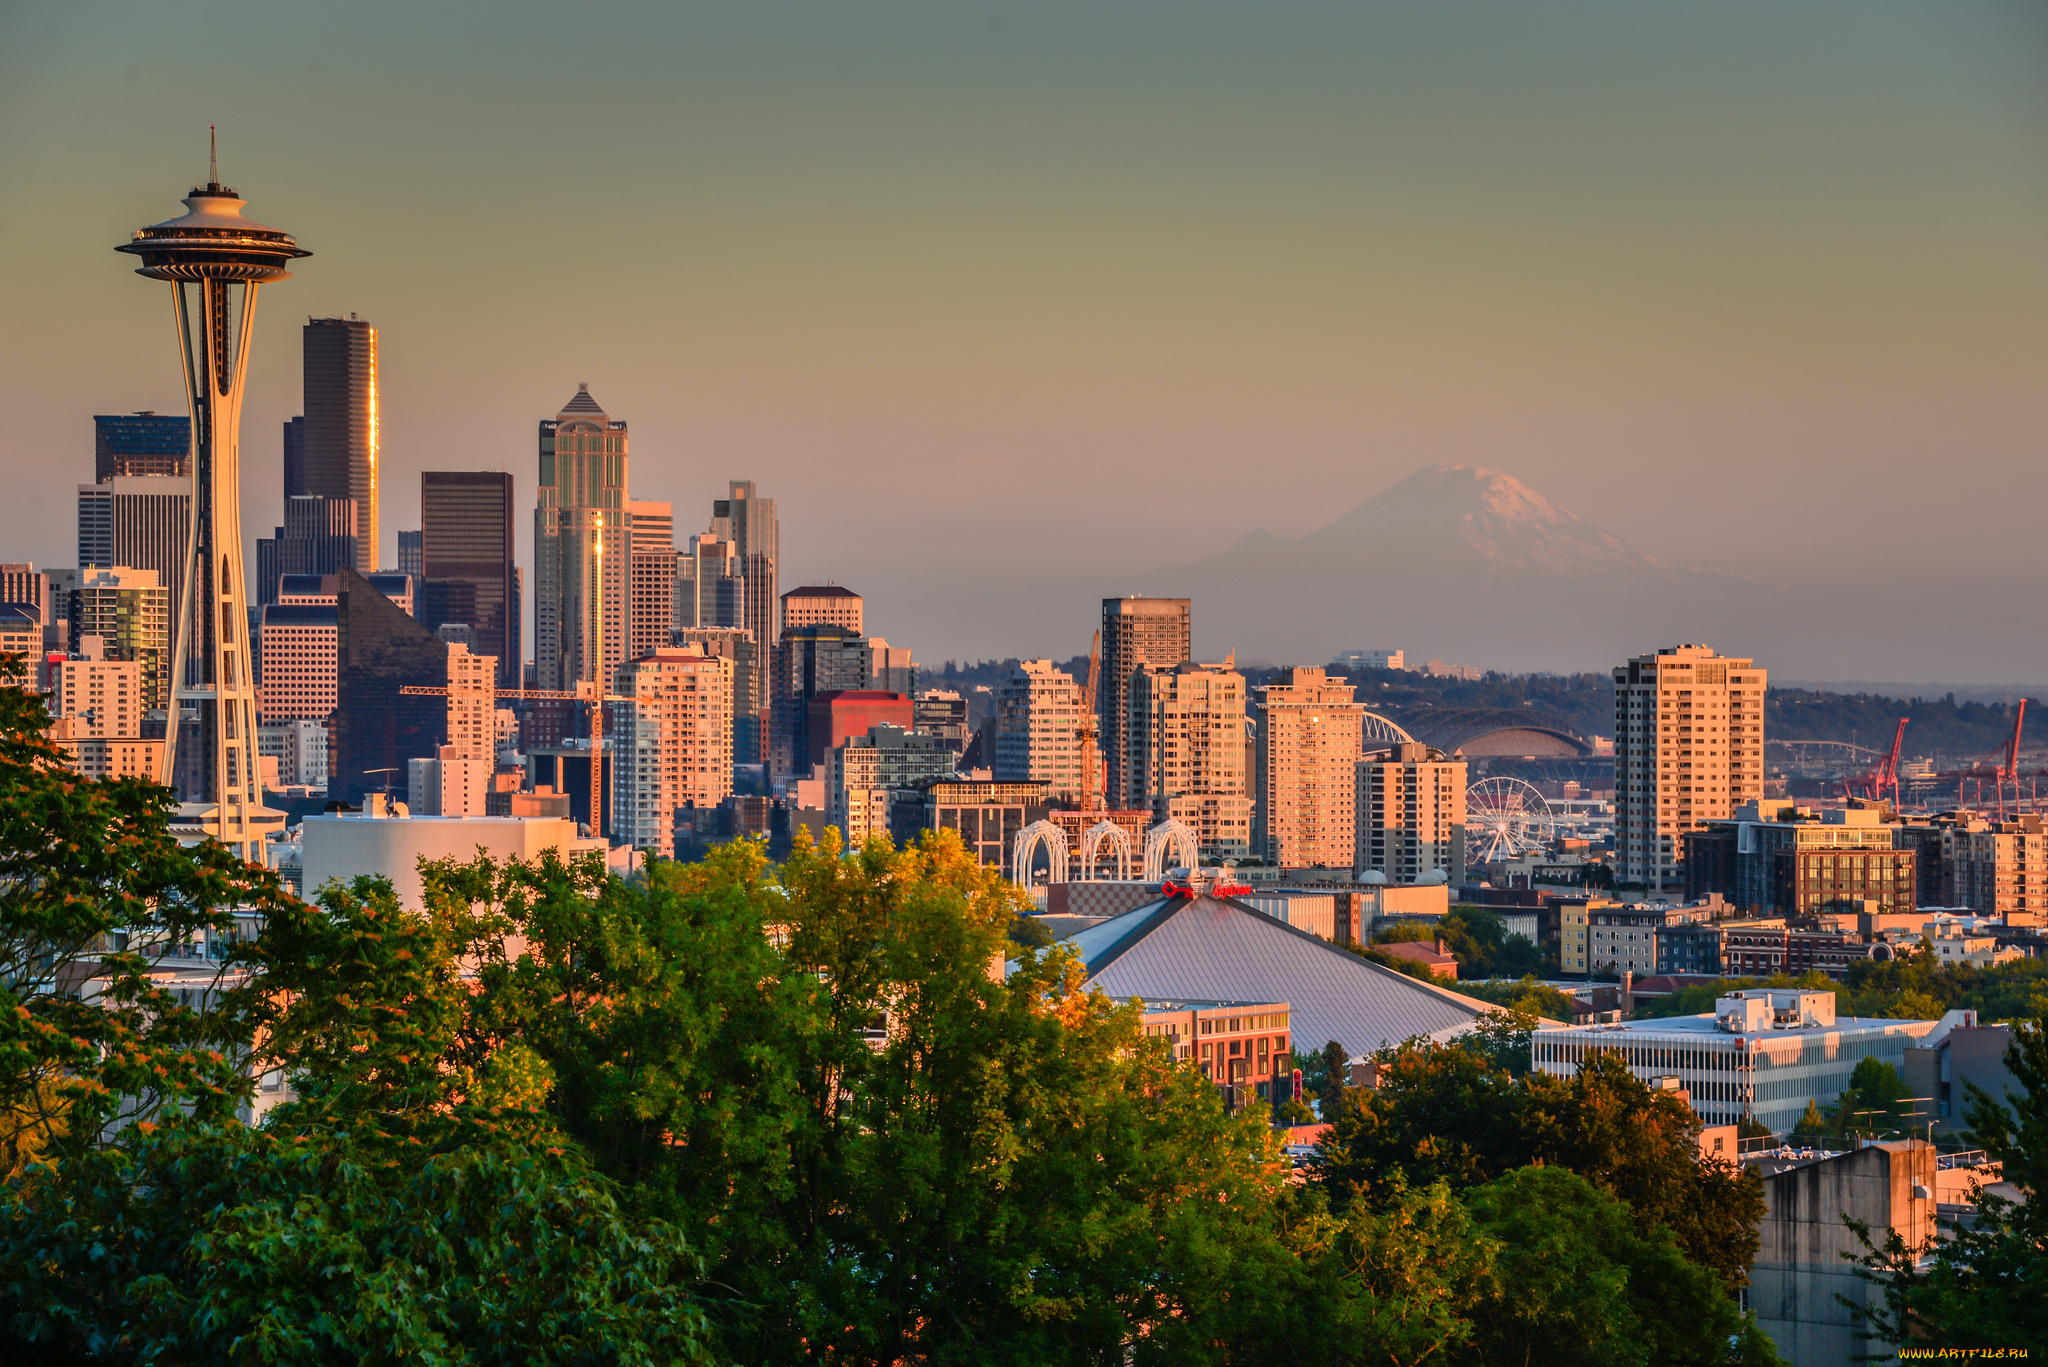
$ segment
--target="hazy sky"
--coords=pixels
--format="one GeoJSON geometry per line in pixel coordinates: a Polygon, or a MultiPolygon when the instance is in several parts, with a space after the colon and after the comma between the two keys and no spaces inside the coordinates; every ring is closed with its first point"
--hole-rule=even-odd
{"type": "MultiPolygon", "coordinates": [[[[2048,6],[2016,4],[1076,4],[962,7],[897,4],[26,4],[0,6],[0,261],[6,262],[0,558],[71,562],[74,484],[91,478],[91,413],[181,406],[167,297],[110,250],[204,177],[206,124],[220,124],[222,178],[316,254],[262,300],[244,439],[248,526],[277,520],[279,423],[299,410],[299,325],[307,315],[357,312],[381,328],[385,542],[416,521],[421,468],[512,469],[529,538],[535,427],[584,382],[632,431],[634,496],[674,501],[679,532],[699,528],[728,477],[752,477],[782,504],[785,583],[831,577],[869,595],[871,626],[924,658],[1085,650],[1094,600],[1260,529],[1300,534],[1432,461],[1498,467],[1653,553],[1829,587],[1865,578],[1926,603],[1961,596],[2045,623],[2048,393],[2048,6]],[[988,593],[1043,582],[1042,610],[991,612],[988,593]]],[[[1230,633],[1197,609],[1198,650],[1230,633]]]]}

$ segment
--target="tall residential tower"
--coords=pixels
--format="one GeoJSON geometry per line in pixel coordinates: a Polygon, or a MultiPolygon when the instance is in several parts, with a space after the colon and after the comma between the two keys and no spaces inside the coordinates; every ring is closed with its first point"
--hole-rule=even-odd
{"type": "Polygon", "coordinates": [[[1651,894],[1684,886],[1684,835],[1710,819],[1728,819],[1737,805],[1763,797],[1764,704],[1768,673],[1747,659],[1721,657],[1704,645],[1687,644],[1636,657],[1614,670],[1617,882],[1640,884],[1651,894]]]}
{"type": "Polygon", "coordinates": [[[1170,668],[1191,659],[1191,600],[1134,597],[1103,599],[1102,614],[1100,696],[1088,701],[1097,709],[1099,741],[1107,763],[1107,801],[1112,808],[1149,806],[1133,784],[1129,706],[1131,678],[1143,666],[1170,668]]]}

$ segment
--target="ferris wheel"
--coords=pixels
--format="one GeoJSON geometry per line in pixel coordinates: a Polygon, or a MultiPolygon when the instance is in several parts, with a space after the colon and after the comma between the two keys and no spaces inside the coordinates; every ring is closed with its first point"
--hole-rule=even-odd
{"type": "Polygon", "coordinates": [[[1543,851],[1555,837],[1556,822],[1546,801],[1533,785],[1518,778],[1492,777],[1471,786],[1466,793],[1467,864],[1474,866],[1543,851]]]}

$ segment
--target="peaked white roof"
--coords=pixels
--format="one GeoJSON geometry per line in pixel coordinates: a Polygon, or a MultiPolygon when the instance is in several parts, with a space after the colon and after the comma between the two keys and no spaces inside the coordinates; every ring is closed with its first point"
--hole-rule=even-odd
{"type": "Polygon", "coordinates": [[[1295,1049],[1306,1052],[1335,1039],[1355,1058],[1418,1035],[1445,1038],[1465,1032],[1490,1005],[1377,965],[1231,899],[1199,895],[1161,899],[1084,930],[1064,941],[1081,958],[1089,973],[1088,984],[1113,998],[1178,999],[1288,1002],[1295,1049]]]}

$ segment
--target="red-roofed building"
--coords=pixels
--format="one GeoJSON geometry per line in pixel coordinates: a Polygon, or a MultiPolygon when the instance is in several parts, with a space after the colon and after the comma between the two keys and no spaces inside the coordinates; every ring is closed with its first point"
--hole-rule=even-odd
{"type": "Polygon", "coordinates": [[[1458,977],[1458,962],[1454,955],[1447,952],[1443,940],[1439,939],[1432,945],[1417,941],[1395,941],[1375,946],[1398,958],[1414,961],[1428,967],[1436,979],[1454,982],[1458,977]]]}

